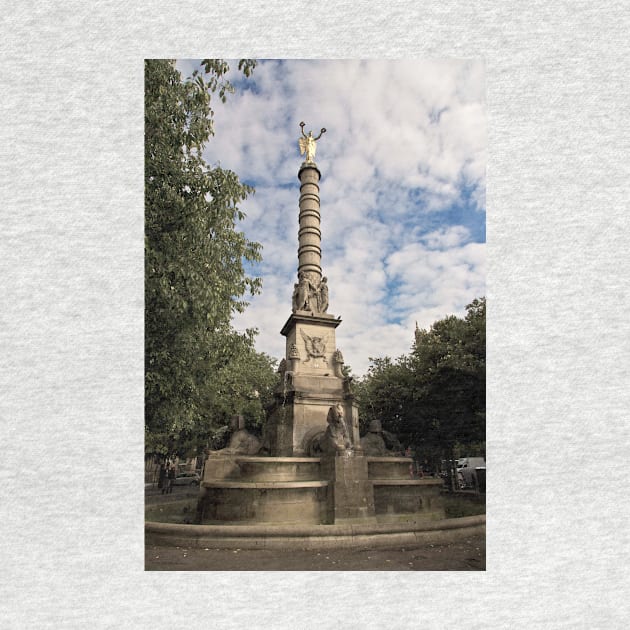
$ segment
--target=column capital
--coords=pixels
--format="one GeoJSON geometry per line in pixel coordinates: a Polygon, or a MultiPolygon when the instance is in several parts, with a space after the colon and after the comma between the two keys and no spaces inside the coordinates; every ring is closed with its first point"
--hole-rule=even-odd
{"type": "Polygon", "coordinates": [[[303,162],[298,172],[298,177],[301,182],[301,177],[302,173],[306,170],[311,169],[317,172],[318,176],[318,179],[321,179],[321,172],[317,166],[314,162],[310,163],[306,162],[303,162]]]}

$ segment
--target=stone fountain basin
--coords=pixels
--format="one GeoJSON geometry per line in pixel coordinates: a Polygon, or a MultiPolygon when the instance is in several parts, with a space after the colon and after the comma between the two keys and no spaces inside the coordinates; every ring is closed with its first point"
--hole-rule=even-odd
{"type": "Polygon", "coordinates": [[[363,548],[412,546],[420,544],[453,542],[477,534],[485,534],[486,515],[428,521],[424,520],[397,523],[372,521],[360,524],[314,525],[277,525],[263,524],[241,525],[180,525],[167,523],[147,522],[145,528],[146,544],[190,547],[196,548],[251,549],[271,549],[281,553],[296,549],[319,549],[347,547],[363,548]]]}
{"type": "Polygon", "coordinates": [[[320,480],[320,458],[294,457],[235,457],[234,461],[237,467],[233,472],[234,476],[253,482],[290,482],[320,480]]]}
{"type": "Polygon", "coordinates": [[[327,521],[328,501],[327,502],[329,481],[314,480],[304,481],[250,481],[224,480],[202,482],[200,499],[203,506],[203,523],[221,522],[245,524],[258,523],[308,523],[319,524],[327,521]]]}

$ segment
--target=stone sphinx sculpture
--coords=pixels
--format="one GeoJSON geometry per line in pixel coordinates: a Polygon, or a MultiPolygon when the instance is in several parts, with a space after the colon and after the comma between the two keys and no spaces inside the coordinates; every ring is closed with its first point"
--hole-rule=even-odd
{"type": "Polygon", "coordinates": [[[322,453],[337,453],[350,450],[352,446],[341,405],[338,403],[329,409],[327,420],[328,425],[326,430],[319,443],[322,453]]]}
{"type": "Polygon", "coordinates": [[[235,430],[230,439],[227,447],[214,451],[210,451],[211,455],[225,456],[234,455],[246,455],[251,456],[257,454],[261,447],[261,442],[256,436],[248,432],[245,428],[245,424],[243,416],[239,415],[234,417],[232,421],[235,430]]]}
{"type": "Polygon", "coordinates": [[[379,420],[371,420],[367,434],[361,438],[360,442],[365,455],[370,456],[397,456],[402,454],[402,446],[394,434],[383,430],[379,420]]]}

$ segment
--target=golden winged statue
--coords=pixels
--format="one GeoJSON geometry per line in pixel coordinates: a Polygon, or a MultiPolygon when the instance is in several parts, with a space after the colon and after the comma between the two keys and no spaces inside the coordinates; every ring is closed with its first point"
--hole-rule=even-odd
{"type": "Polygon", "coordinates": [[[298,144],[300,151],[300,155],[305,155],[305,162],[310,163],[314,163],[314,159],[316,151],[316,143],[326,131],[323,127],[317,137],[313,137],[311,130],[307,136],[304,132],[305,123],[301,122],[300,124],[302,136],[298,140],[298,144]]]}

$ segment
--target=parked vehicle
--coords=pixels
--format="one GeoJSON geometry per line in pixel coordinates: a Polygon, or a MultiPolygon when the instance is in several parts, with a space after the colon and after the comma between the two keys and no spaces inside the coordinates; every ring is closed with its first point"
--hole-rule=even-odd
{"type": "Polygon", "coordinates": [[[459,483],[461,488],[472,487],[476,487],[476,475],[475,468],[485,468],[486,465],[485,458],[481,457],[472,457],[470,458],[460,458],[457,463],[457,471],[459,483]]]}
{"type": "Polygon", "coordinates": [[[196,472],[185,472],[181,473],[178,473],[176,477],[173,482],[174,485],[195,486],[199,485],[200,481],[200,475],[196,472]]]}

